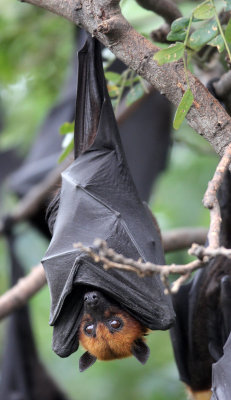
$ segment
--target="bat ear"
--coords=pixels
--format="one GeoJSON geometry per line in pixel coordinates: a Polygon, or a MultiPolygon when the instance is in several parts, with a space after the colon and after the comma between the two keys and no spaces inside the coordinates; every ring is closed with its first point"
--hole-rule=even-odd
{"type": "Polygon", "coordinates": [[[82,372],[87,369],[95,363],[97,359],[96,357],[92,355],[87,351],[80,357],[79,362],[79,371],[82,372]]]}
{"type": "Polygon", "coordinates": [[[137,339],[139,340],[134,341],[131,351],[132,353],[135,357],[141,364],[145,364],[146,363],[148,359],[150,354],[150,350],[146,343],[141,339],[137,339]]]}

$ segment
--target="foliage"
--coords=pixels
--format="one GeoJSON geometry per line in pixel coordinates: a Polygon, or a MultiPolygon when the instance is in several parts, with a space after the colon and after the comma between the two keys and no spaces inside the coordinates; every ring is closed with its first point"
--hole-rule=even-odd
{"type": "MultiPolygon", "coordinates": [[[[221,53],[226,50],[229,60],[231,60],[230,46],[231,44],[231,19],[228,23],[225,28],[221,26],[217,9],[214,0],[205,0],[195,8],[191,12],[189,17],[182,17],[174,21],[171,26],[171,30],[166,38],[170,41],[176,41],[175,45],[170,45],[167,49],[163,49],[154,54],[154,58],[158,63],[160,65],[177,61],[183,57],[187,84],[187,88],[176,112],[173,127],[178,130],[193,102],[193,95],[189,83],[187,73],[187,62],[194,54],[202,49],[205,45],[217,47],[218,52],[221,53]]],[[[230,5],[230,1],[226,1],[225,4],[224,11],[229,11],[230,5]]]]}
{"type": "Polygon", "coordinates": [[[0,148],[6,148],[20,146],[20,151],[25,151],[33,140],[34,134],[45,113],[54,101],[60,88],[67,69],[71,54],[73,29],[68,22],[61,18],[37,8],[18,2],[3,2],[1,7],[0,24],[1,33],[0,40],[0,64],[1,68],[0,83],[0,94],[4,108],[5,126],[0,136],[0,148]]]}

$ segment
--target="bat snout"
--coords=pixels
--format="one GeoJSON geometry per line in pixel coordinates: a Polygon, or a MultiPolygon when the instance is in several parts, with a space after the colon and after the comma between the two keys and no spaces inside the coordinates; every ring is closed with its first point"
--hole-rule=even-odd
{"type": "Polygon", "coordinates": [[[98,306],[100,297],[96,291],[91,291],[93,292],[87,292],[84,296],[84,303],[87,308],[94,308],[98,306]]]}

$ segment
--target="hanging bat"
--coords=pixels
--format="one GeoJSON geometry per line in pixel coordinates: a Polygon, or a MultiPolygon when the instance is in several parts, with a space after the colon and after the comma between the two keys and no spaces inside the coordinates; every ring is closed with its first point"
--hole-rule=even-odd
{"type": "Polygon", "coordinates": [[[104,78],[100,49],[100,45],[95,39],[89,38],[79,54],[79,73],[76,108],[75,134],[75,161],[63,172],[61,190],[48,209],[48,223],[53,236],[43,261],[52,298],[50,322],[54,327],[53,336],[53,350],[62,357],[66,357],[78,349],[80,339],[88,351],[80,363],[81,371],[91,365],[96,358],[101,359],[117,358],[134,354],[139,361],[145,362],[149,352],[143,338],[148,329],[168,329],[174,321],[174,314],[170,298],[164,294],[164,288],[158,276],[140,278],[129,271],[115,270],[105,271],[102,265],[93,261],[80,250],[72,246],[77,241],[93,248],[94,238],[106,239],[107,245],[125,256],[161,264],[164,260],[163,251],[159,234],[148,209],[142,202],[139,197],[128,168],[104,78]],[[98,301],[89,314],[86,295],[97,290],[98,301]],[[124,334],[128,337],[123,339],[120,350],[115,349],[124,334]],[[108,342],[107,348],[98,342],[100,337],[108,342]],[[87,317],[91,328],[84,329],[87,317]],[[116,328],[117,323],[121,325],[116,328]]]}
{"type": "MultiPolygon", "coordinates": [[[[231,329],[231,260],[223,256],[219,256],[210,261],[206,267],[196,273],[193,279],[189,284],[182,286],[177,294],[173,296],[173,302],[176,315],[176,324],[171,330],[171,337],[176,361],[181,379],[187,386],[193,400],[206,400],[211,398],[211,387],[214,392],[213,396],[215,396],[216,391],[215,387],[222,387],[218,383],[220,378],[222,378],[221,368],[223,361],[223,348],[230,333],[231,329]],[[214,383],[212,386],[212,368],[214,383]]],[[[230,173],[226,177],[219,194],[219,201],[221,209],[222,220],[221,235],[220,239],[222,245],[229,248],[231,247],[230,225],[231,217],[231,186],[230,173]]],[[[229,392],[229,397],[213,397],[213,399],[225,400],[231,397],[229,392]]],[[[226,365],[228,357],[231,363],[231,355],[226,354],[224,365],[226,365]]],[[[229,345],[226,349],[228,354],[229,345]]]]}

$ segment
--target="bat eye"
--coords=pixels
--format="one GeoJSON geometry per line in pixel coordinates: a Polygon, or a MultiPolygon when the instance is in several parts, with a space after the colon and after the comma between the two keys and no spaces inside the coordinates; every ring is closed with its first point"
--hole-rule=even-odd
{"type": "Polygon", "coordinates": [[[94,324],[88,324],[90,325],[86,325],[84,329],[85,333],[90,336],[92,335],[94,328],[94,324]]]}
{"type": "Polygon", "coordinates": [[[110,323],[110,327],[114,329],[115,330],[119,330],[122,326],[122,322],[118,319],[114,319],[109,322],[110,323]]]}

